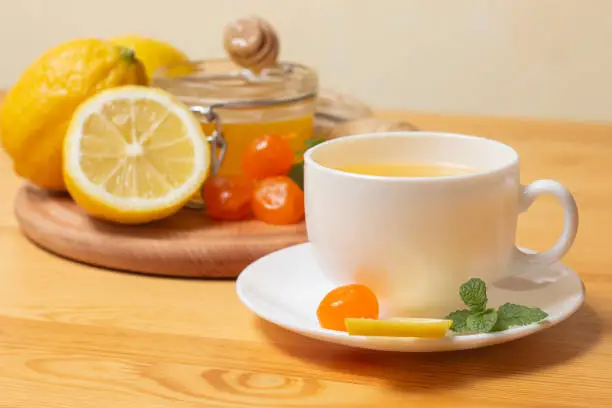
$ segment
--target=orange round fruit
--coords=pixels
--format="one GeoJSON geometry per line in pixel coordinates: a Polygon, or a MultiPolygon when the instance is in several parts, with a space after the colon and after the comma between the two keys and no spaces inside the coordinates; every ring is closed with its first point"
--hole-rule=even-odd
{"type": "Polygon", "coordinates": [[[253,182],[245,177],[234,175],[230,176],[216,176],[207,181],[203,187],[203,198],[206,204],[207,213],[211,218],[221,220],[237,220],[246,218],[250,214],[251,208],[251,201],[253,193],[253,182]]]}
{"type": "Polygon", "coordinates": [[[252,209],[256,218],[269,224],[283,225],[284,224],[293,224],[301,221],[304,217],[304,193],[296,183],[286,176],[279,176],[264,179],[256,184],[253,194],[252,205],[252,209]]]}
{"type": "Polygon", "coordinates": [[[323,328],[340,331],[347,331],[345,324],[345,318],[360,318],[379,319],[379,305],[377,297],[369,287],[361,284],[350,284],[336,288],[328,293],[319,304],[317,311],[317,315],[319,323],[323,328]]]}
{"type": "Polygon", "coordinates": [[[287,175],[293,164],[294,157],[294,153],[288,142],[280,136],[272,135],[266,135],[252,141],[247,148],[242,157],[242,168],[245,174],[256,180],[261,180],[265,178],[276,176],[287,175]]]}

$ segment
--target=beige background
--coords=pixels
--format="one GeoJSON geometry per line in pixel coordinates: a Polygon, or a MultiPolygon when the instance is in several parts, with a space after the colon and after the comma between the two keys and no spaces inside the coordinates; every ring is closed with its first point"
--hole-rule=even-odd
{"type": "Polygon", "coordinates": [[[378,107],[409,109],[430,112],[544,117],[612,121],[612,1],[604,0],[173,0],[0,0],[0,87],[8,87],[28,64],[47,48],[74,37],[140,33],[168,40],[196,58],[223,56],[220,38],[223,25],[233,17],[254,12],[270,20],[281,34],[283,58],[308,63],[319,71],[323,86],[351,93],[378,107]]]}

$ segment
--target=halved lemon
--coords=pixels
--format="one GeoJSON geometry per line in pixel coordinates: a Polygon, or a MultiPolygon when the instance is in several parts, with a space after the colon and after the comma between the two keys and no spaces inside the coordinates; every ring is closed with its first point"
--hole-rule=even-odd
{"type": "Polygon", "coordinates": [[[64,155],[63,172],[67,188],[74,200],[90,214],[96,217],[121,223],[144,223],[166,217],[178,211],[201,186],[208,176],[211,150],[199,123],[187,107],[170,94],[159,89],[137,86],[125,86],[100,92],[80,105],[73,116],[64,141],[64,155]]]}
{"type": "Polygon", "coordinates": [[[452,324],[452,320],[417,318],[393,318],[381,320],[358,318],[346,318],[345,322],[349,335],[376,336],[401,337],[413,337],[440,338],[446,336],[452,324]]]}

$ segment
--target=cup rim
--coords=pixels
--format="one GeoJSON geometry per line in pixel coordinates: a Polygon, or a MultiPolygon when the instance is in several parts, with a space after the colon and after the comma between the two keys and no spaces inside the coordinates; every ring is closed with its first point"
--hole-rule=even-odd
{"type": "Polygon", "coordinates": [[[344,136],[328,140],[308,149],[303,156],[305,165],[312,166],[331,175],[341,176],[349,178],[367,180],[374,180],[405,183],[410,182],[418,183],[423,182],[431,183],[442,182],[466,180],[471,180],[477,178],[492,176],[503,172],[518,165],[520,160],[518,154],[515,149],[504,143],[489,138],[458,133],[429,131],[397,131],[393,132],[379,132],[344,136]],[[509,162],[492,169],[465,174],[461,174],[448,176],[430,177],[405,177],[372,175],[353,173],[328,167],[316,161],[312,156],[317,151],[325,148],[333,144],[345,142],[348,139],[366,139],[388,137],[405,137],[428,136],[469,140],[477,139],[482,142],[499,147],[509,152],[513,157],[509,162]]]}

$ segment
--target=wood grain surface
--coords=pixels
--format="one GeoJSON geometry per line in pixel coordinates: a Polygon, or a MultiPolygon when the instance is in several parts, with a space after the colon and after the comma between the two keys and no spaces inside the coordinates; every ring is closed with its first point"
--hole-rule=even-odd
{"type": "Polygon", "coordinates": [[[276,250],[307,241],[303,222],[293,225],[281,226],[269,225],[256,220],[225,222],[212,221],[199,210],[185,209],[171,217],[147,225],[128,226],[111,223],[91,218],[66,195],[48,193],[31,185],[24,184],[19,190],[15,202],[15,215],[24,234],[38,245],[52,252],[68,258],[94,265],[126,271],[168,276],[189,277],[234,278],[251,262],[276,250]]]}
{"type": "MultiPolygon", "coordinates": [[[[79,264],[49,254],[29,242],[19,230],[13,214],[13,202],[21,182],[13,175],[8,157],[0,156],[0,187],[4,193],[0,206],[0,408],[57,408],[266,407],[401,407],[520,408],[611,407],[612,403],[612,256],[608,251],[612,233],[612,125],[491,118],[458,117],[387,112],[382,116],[406,119],[423,129],[461,132],[494,138],[512,145],[521,153],[523,183],[539,178],[554,178],[572,189],[580,208],[581,222],[576,243],[563,261],[581,275],[587,288],[586,304],[572,318],[546,331],[512,343],[471,351],[414,355],[354,350],[303,338],[258,319],[237,301],[233,281],[191,280],[120,273],[79,264]]],[[[520,219],[519,244],[541,250],[553,243],[561,229],[561,211],[553,199],[542,198],[520,219]]]]}

